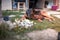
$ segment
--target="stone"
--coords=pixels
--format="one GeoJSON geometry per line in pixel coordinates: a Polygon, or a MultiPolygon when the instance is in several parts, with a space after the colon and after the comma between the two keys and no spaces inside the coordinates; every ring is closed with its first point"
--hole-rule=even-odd
{"type": "Polygon", "coordinates": [[[46,29],[46,30],[39,31],[35,31],[25,34],[32,40],[57,40],[58,32],[54,31],[56,30],[50,29],[46,29]]]}

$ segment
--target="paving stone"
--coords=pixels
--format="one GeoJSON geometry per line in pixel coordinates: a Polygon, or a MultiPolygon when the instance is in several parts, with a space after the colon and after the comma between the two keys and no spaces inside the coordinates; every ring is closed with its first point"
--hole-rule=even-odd
{"type": "Polygon", "coordinates": [[[45,30],[39,31],[35,31],[28,33],[27,32],[27,36],[31,38],[31,40],[57,40],[58,32],[54,31],[56,30],[51,29],[47,29],[45,30]]]}
{"type": "Polygon", "coordinates": [[[51,14],[56,17],[59,18],[60,18],[60,12],[54,11],[47,11],[48,15],[52,15],[51,14]]]}
{"type": "Polygon", "coordinates": [[[24,11],[20,12],[23,13],[27,13],[24,11]]]}
{"type": "Polygon", "coordinates": [[[25,15],[19,15],[21,17],[25,15]]]}
{"type": "Polygon", "coordinates": [[[17,15],[9,15],[9,17],[15,17],[17,15]]]}

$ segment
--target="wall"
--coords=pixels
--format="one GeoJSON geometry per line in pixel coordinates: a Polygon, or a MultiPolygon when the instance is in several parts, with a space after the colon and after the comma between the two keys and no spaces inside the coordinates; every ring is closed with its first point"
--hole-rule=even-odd
{"type": "Polygon", "coordinates": [[[59,10],[60,8],[60,0],[56,0],[56,4],[58,7],[59,10]]]}
{"type": "Polygon", "coordinates": [[[10,0],[2,0],[2,10],[12,10],[12,1],[10,0]]]}
{"type": "Polygon", "coordinates": [[[44,8],[45,2],[46,1],[50,2],[49,3],[47,6],[47,8],[51,8],[53,4],[53,0],[38,0],[38,3],[36,5],[37,8],[44,8]]]}
{"type": "Polygon", "coordinates": [[[26,10],[29,9],[29,0],[26,0],[25,4],[26,2],[26,10]]]}
{"type": "Polygon", "coordinates": [[[43,8],[44,6],[44,0],[38,0],[37,4],[36,5],[37,8],[43,8]]]}
{"type": "Polygon", "coordinates": [[[60,0],[58,0],[58,6],[60,10],[60,0]]]}
{"type": "Polygon", "coordinates": [[[51,8],[53,5],[53,0],[44,0],[47,1],[50,3],[47,5],[47,8],[51,8]]]}

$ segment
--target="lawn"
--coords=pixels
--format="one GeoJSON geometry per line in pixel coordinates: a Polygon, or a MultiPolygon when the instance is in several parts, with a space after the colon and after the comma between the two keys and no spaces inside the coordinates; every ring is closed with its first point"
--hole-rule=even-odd
{"type": "MultiPolygon", "coordinates": [[[[43,22],[39,22],[36,20],[28,19],[35,22],[36,24],[35,23],[33,27],[32,25],[32,27],[27,29],[25,28],[21,28],[17,26],[17,27],[12,30],[8,30],[8,25],[4,24],[0,25],[0,40],[2,37],[2,40],[3,40],[4,37],[6,39],[4,40],[8,39],[7,40],[11,39],[9,40],[14,40],[12,39],[17,40],[19,40],[15,38],[12,37],[17,35],[21,36],[21,38],[23,37],[24,33],[31,32],[31,31],[40,30],[40,31],[48,28],[54,29],[58,32],[60,32],[60,19],[55,17],[52,15],[56,20],[52,22],[48,22],[50,21],[44,19],[43,22]]],[[[15,19],[16,18],[20,18],[18,19],[22,18],[18,15],[23,15],[23,12],[22,14],[20,10],[20,12],[12,11],[3,11],[2,13],[4,18],[4,16],[7,16],[12,15],[16,15],[16,17],[11,17],[10,19],[13,23],[15,19]]],[[[22,39],[18,39],[20,40],[22,40],[22,39]]],[[[25,38],[25,40],[26,40],[26,39],[25,38]]]]}
{"type": "MultiPolygon", "coordinates": [[[[37,23],[33,26],[33,29],[40,30],[48,28],[52,28],[58,31],[60,31],[60,19],[59,19],[55,17],[54,17],[56,20],[52,22],[50,22],[47,20],[43,20],[43,22],[42,23],[37,21],[38,20],[34,20],[30,19],[31,20],[37,23]]],[[[13,17],[9,19],[13,22],[15,19],[16,18],[20,18],[18,19],[22,18],[18,15],[22,15],[24,14],[20,12],[22,11],[17,12],[15,11],[3,11],[3,16],[14,15],[16,15],[16,17],[13,17]]]]}

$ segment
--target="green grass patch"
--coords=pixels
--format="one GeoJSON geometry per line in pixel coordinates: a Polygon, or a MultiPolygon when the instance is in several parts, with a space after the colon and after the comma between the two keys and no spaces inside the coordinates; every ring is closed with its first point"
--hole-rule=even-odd
{"type": "Polygon", "coordinates": [[[3,16],[15,15],[23,15],[23,13],[20,13],[23,11],[9,11],[5,10],[7,11],[2,11],[3,16]]]}
{"type": "MultiPolygon", "coordinates": [[[[40,30],[40,31],[48,28],[54,29],[59,32],[60,32],[60,19],[55,17],[52,15],[56,20],[52,22],[50,22],[47,20],[43,20],[43,22],[39,22],[36,20],[28,19],[35,22],[37,24],[35,24],[30,28],[27,29],[25,28],[18,27],[18,26],[11,30],[8,30],[9,25],[8,27],[8,25],[3,23],[3,24],[0,25],[0,39],[2,40],[6,39],[4,40],[14,40],[12,39],[17,40],[18,40],[16,37],[15,39],[14,36],[18,35],[22,38],[24,37],[24,33],[31,32],[31,31],[40,30]]],[[[3,16],[16,15],[16,17],[11,17],[10,19],[13,23],[15,19],[16,18],[20,18],[18,19],[22,18],[18,15],[23,15],[23,12],[22,14],[20,10],[20,12],[10,11],[4,11],[2,12],[3,16]]],[[[28,40],[26,39],[24,39],[24,40],[28,40]]],[[[19,39],[20,40],[23,40],[21,39],[19,39]]]]}
{"type": "MultiPolygon", "coordinates": [[[[35,20],[29,19],[35,22],[36,23],[32,28],[26,29],[25,28],[21,30],[24,30],[21,32],[28,32],[26,31],[30,32],[28,31],[39,30],[43,30],[49,28],[56,29],[54,30],[60,31],[60,19],[59,19],[55,17],[54,17],[56,20],[52,22],[50,22],[47,20],[43,20],[43,22],[42,23],[37,21],[38,20],[35,20]]],[[[9,19],[13,22],[14,22],[15,18],[19,18],[20,19],[22,17],[18,16],[24,14],[20,12],[22,11],[18,12],[10,11],[3,11],[3,16],[14,15],[16,15],[16,17],[13,17],[9,19]]],[[[21,34],[20,29],[21,28],[17,28],[17,33],[19,31],[21,34]]]]}

